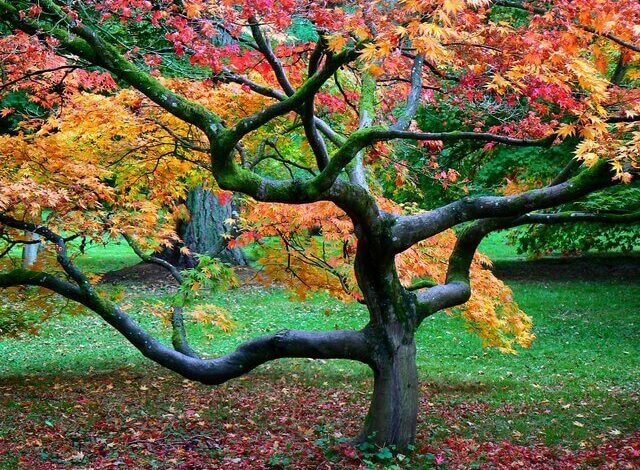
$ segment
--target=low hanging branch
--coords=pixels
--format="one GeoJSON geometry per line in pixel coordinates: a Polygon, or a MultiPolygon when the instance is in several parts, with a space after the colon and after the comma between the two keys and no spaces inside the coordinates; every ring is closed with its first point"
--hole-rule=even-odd
{"type": "Polygon", "coordinates": [[[150,335],[118,306],[100,296],[94,289],[87,277],[76,267],[67,254],[66,243],[63,238],[46,227],[38,226],[0,215],[0,223],[8,227],[30,231],[40,235],[57,246],[58,262],[70,278],[68,282],[54,275],[40,272],[18,269],[0,275],[0,288],[28,285],[44,287],[83,305],[96,313],[117,330],[145,356],[187,378],[207,384],[219,384],[244,374],[266,362],[285,357],[305,357],[321,359],[349,359],[370,363],[369,347],[363,331],[341,330],[322,332],[310,332],[286,330],[267,336],[256,338],[241,345],[233,353],[214,359],[202,359],[168,348],[150,335]]]}

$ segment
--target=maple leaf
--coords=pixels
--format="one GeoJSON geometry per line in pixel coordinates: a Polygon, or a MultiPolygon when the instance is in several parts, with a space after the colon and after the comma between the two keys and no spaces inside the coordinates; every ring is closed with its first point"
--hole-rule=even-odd
{"type": "Polygon", "coordinates": [[[12,114],[16,111],[15,108],[11,107],[5,107],[1,109],[0,110],[0,117],[5,118],[12,114]]]}
{"type": "Polygon", "coordinates": [[[557,135],[562,138],[565,138],[574,135],[576,132],[576,126],[571,124],[563,124],[558,128],[557,135]]]}
{"type": "Polygon", "coordinates": [[[341,52],[348,43],[348,39],[345,35],[341,34],[335,34],[333,35],[325,36],[327,43],[327,48],[331,51],[335,53],[341,52]]]}
{"type": "Polygon", "coordinates": [[[184,1],[183,5],[188,18],[198,18],[201,16],[202,12],[205,8],[201,1],[195,0],[184,1]]]}
{"type": "Polygon", "coordinates": [[[444,0],[442,7],[444,11],[450,14],[454,14],[464,9],[465,7],[465,0],[444,0]]]}

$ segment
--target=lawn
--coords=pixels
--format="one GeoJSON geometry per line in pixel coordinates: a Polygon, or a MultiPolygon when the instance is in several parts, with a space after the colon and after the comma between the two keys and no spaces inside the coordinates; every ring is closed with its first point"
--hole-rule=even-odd
{"type": "MultiPolygon", "coordinates": [[[[98,467],[117,463],[129,467],[174,468],[194,462],[208,462],[209,467],[242,468],[278,467],[307,468],[311,463],[336,468],[361,465],[378,453],[378,460],[408,468],[437,466],[466,468],[509,455],[517,462],[556,461],[558,467],[606,465],[609,453],[627,452],[624,462],[639,463],[640,395],[640,286],[636,279],[582,279],[579,275],[566,282],[552,276],[553,281],[509,281],[517,301],[534,320],[537,339],[531,348],[512,356],[481,348],[479,340],[465,331],[461,319],[441,313],[427,320],[417,335],[419,368],[423,394],[417,450],[412,460],[392,458],[376,449],[353,456],[340,440],[355,433],[366,406],[372,379],[367,368],[344,361],[283,360],[262,367],[245,378],[215,389],[190,383],[153,365],[92,314],[62,315],[46,323],[38,335],[0,341],[0,467],[53,468],[75,465],[98,467]]],[[[302,302],[292,301],[287,292],[274,288],[246,287],[213,295],[207,302],[226,308],[236,327],[229,333],[198,325],[188,326],[193,344],[205,355],[219,355],[252,336],[289,327],[304,329],[359,328],[367,322],[364,308],[357,304],[343,304],[320,294],[302,302]]],[[[157,318],[148,314],[149,304],[167,297],[166,288],[131,285],[127,309],[147,327],[168,341],[169,333],[157,318]]],[[[118,245],[91,249],[79,261],[86,270],[103,272],[136,263],[136,258],[125,246],[118,245]]],[[[494,235],[481,247],[497,263],[524,263],[501,235],[494,235]]]]}

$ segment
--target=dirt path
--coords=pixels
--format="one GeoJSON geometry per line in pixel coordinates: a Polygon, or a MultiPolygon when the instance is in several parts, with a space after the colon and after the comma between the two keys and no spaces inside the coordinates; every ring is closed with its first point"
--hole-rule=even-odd
{"type": "MultiPolygon", "coordinates": [[[[543,282],[574,281],[610,281],[636,283],[640,281],[640,255],[595,255],[580,257],[552,257],[533,260],[499,260],[494,262],[493,272],[500,278],[506,281],[543,282]]],[[[104,275],[101,282],[106,283],[122,283],[151,285],[155,287],[175,285],[175,281],[162,267],[152,264],[141,263],[136,265],[109,272],[104,275]]],[[[235,269],[242,285],[264,285],[259,282],[259,272],[252,267],[240,267],[235,269]]]]}
{"type": "MultiPolygon", "coordinates": [[[[113,284],[121,283],[128,284],[139,284],[157,287],[171,286],[175,286],[176,282],[165,269],[157,265],[148,263],[141,263],[136,265],[105,273],[101,280],[102,283],[113,284]]],[[[259,273],[256,269],[249,267],[236,267],[234,269],[240,281],[240,284],[244,286],[255,285],[262,285],[259,281],[258,277],[259,273]]]]}

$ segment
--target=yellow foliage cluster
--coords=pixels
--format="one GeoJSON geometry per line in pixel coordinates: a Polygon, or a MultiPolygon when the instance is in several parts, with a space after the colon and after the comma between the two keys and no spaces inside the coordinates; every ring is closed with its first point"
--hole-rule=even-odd
{"type": "MultiPolygon", "coordinates": [[[[16,218],[38,222],[45,216],[50,227],[101,239],[105,233],[115,237],[124,231],[136,237],[145,248],[153,248],[147,243],[170,242],[176,237],[173,232],[177,220],[187,217],[185,209],[179,202],[191,188],[199,184],[215,186],[207,169],[209,162],[205,136],[198,131],[158,107],[136,91],[126,89],[110,96],[80,92],[69,95],[61,111],[44,121],[25,122],[17,135],[0,135],[0,210],[16,218]]],[[[214,109],[224,110],[230,120],[252,112],[264,105],[264,98],[256,99],[238,89],[237,85],[224,85],[215,88],[203,87],[201,82],[166,80],[167,86],[214,109]]]]}

